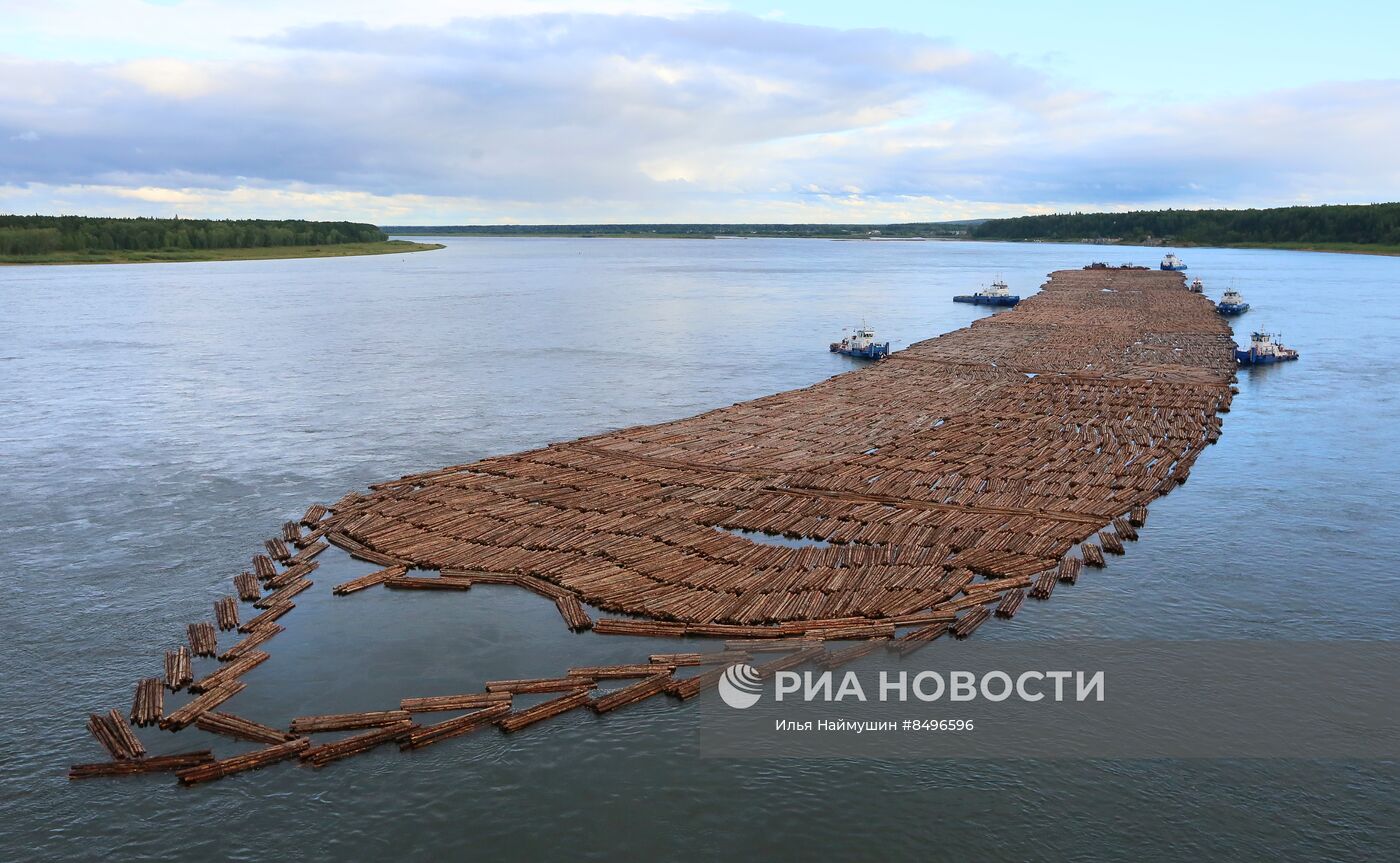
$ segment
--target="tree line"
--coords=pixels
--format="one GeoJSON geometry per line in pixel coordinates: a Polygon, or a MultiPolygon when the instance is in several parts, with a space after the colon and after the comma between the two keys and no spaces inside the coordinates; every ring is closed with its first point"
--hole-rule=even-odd
{"type": "Polygon", "coordinates": [[[988,220],[971,228],[971,235],[978,239],[1027,240],[1119,240],[1129,242],[1156,240],[1197,245],[1342,243],[1400,245],[1400,202],[1364,205],[1331,205],[1239,210],[1169,210],[1114,213],[1073,213],[988,220]]]}
{"type": "Polygon", "coordinates": [[[951,237],[965,234],[966,223],[915,223],[879,225],[855,224],[646,223],[642,224],[507,225],[412,226],[408,225],[383,226],[392,235],[440,235],[517,237],[526,236],[596,237],[707,237],[720,236],[865,239],[873,235],[879,237],[951,237]]]}
{"type": "Polygon", "coordinates": [[[0,255],[41,255],[59,252],[151,251],[160,250],[256,248],[280,246],[312,246],[382,241],[388,238],[377,226],[363,223],[292,220],[224,220],[125,218],[102,218],[71,216],[0,216],[0,255]]]}

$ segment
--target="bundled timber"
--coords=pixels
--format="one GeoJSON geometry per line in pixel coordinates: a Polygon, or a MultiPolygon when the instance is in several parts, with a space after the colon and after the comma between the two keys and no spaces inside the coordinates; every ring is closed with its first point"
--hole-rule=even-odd
{"type": "Polygon", "coordinates": [[[553,597],[558,610],[569,629],[576,632],[587,630],[593,627],[593,622],[577,598],[571,594],[564,594],[553,597]]]}
{"type": "Polygon", "coordinates": [[[675,668],[675,664],[651,663],[639,664],[575,667],[568,670],[568,677],[586,678],[591,681],[611,679],[621,679],[653,676],[662,673],[668,673],[675,668]]]}
{"type": "Polygon", "coordinates": [[[187,628],[187,635],[190,649],[195,656],[214,656],[217,651],[217,634],[213,624],[206,622],[190,623],[187,628]]]}
{"type": "Polygon", "coordinates": [[[818,384],[661,425],[632,428],[401,478],[343,498],[313,522],[327,539],[358,557],[519,586],[555,600],[569,625],[582,628],[573,601],[605,610],[594,631],[653,637],[824,638],[884,636],[881,622],[1005,601],[1003,595],[963,592],[975,575],[995,580],[1029,579],[1057,565],[1089,529],[1115,525],[1103,547],[1115,554],[1151,501],[1180,483],[1205,445],[1218,436],[1235,369],[1230,329],[1205,298],[1183,290],[1178,273],[1103,268],[1055,272],[1040,292],[1015,307],[894,354],[886,361],[818,384]],[[754,533],[812,540],[811,547],[776,546],[747,539],[754,533]]]}
{"type": "Polygon", "coordinates": [[[455,695],[407,698],[401,700],[399,708],[414,713],[444,711],[469,710],[501,704],[510,705],[513,699],[509,692],[495,692],[493,693],[475,693],[455,695]]]}
{"type": "Polygon", "coordinates": [[[401,566],[391,566],[367,574],[335,586],[332,590],[333,594],[340,596],[348,595],[402,576],[407,572],[407,567],[401,566]]]}
{"type": "Polygon", "coordinates": [[[991,615],[986,607],[977,607],[957,620],[950,629],[953,635],[960,640],[968,637],[991,615]]]}
{"type": "Polygon", "coordinates": [[[505,732],[512,733],[535,723],[551,718],[588,703],[590,699],[588,688],[577,688],[562,696],[541,703],[530,708],[510,713],[497,721],[497,725],[505,732]]]}
{"type": "Polygon", "coordinates": [[[665,691],[672,679],[669,672],[646,677],[636,683],[594,698],[588,705],[597,713],[606,713],[651,697],[665,691]]]}
{"type": "Polygon", "coordinates": [[[719,666],[695,676],[685,678],[673,679],[667,684],[666,691],[671,694],[684,700],[694,697],[704,690],[715,686],[729,666],[719,666]]]}
{"type": "Polygon", "coordinates": [[[337,760],[363,753],[389,742],[399,740],[418,726],[410,720],[404,720],[337,741],[305,749],[300,754],[301,759],[318,768],[337,760]]]}
{"type": "Polygon", "coordinates": [[[235,645],[219,655],[218,659],[225,662],[236,660],[250,653],[276,635],[284,631],[284,627],[274,623],[260,626],[235,645]]]}
{"type": "Polygon", "coordinates": [[[306,511],[301,520],[301,524],[310,527],[314,527],[327,515],[328,511],[325,506],[318,504],[312,504],[306,511]]]}
{"type": "Polygon", "coordinates": [[[198,750],[190,752],[110,762],[74,765],[69,768],[68,779],[73,780],[89,778],[137,775],[159,772],[174,772],[212,762],[214,758],[210,750],[198,750]]]}
{"type": "Polygon", "coordinates": [[[198,718],[231,698],[247,686],[240,681],[232,680],[214,689],[209,690],[172,712],[160,721],[159,725],[163,730],[178,731],[195,722],[198,718]]]}
{"type": "Polygon", "coordinates": [[[163,715],[163,698],[164,690],[161,678],[153,678],[140,679],[135,690],[132,709],[129,717],[132,724],[142,727],[158,724],[163,715]]]}
{"type": "Polygon", "coordinates": [[[1146,523],[1148,511],[1146,506],[1143,505],[1133,506],[1128,515],[1129,523],[1136,527],[1143,527],[1146,523]]]}
{"type": "Polygon", "coordinates": [[[282,540],[286,543],[298,544],[302,539],[300,523],[293,521],[286,521],[282,527],[282,540]]]}
{"type": "Polygon", "coordinates": [[[1091,543],[1083,543],[1080,547],[1084,565],[1101,568],[1105,566],[1105,561],[1102,550],[1099,546],[1091,543]]]}
{"type": "Polygon", "coordinates": [[[116,709],[106,714],[91,713],[86,727],[92,735],[116,760],[132,760],[145,755],[146,751],[144,747],[131,730],[127,722],[116,709]]]}
{"type": "Polygon", "coordinates": [[[488,692],[495,693],[530,694],[568,691],[581,687],[591,687],[594,682],[593,676],[579,675],[556,678],[522,679],[491,681],[486,683],[485,687],[488,692]]]}
{"type": "Polygon", "coordinates": [[[380,711],[300,717],[293,719],[289,729],[292,734],[301,735],[312,733],[354,730],[392,725],[412,718],[407,710],[380,711]]]}
{"type": "Polygon", "coordinates": [[[1127,518],[1120,517],[1113,520],[1112,524],[1115,532],[1121,539],[1131,541],[1138,539],[1138,532],[1131,524],[1127,518]]]}
{"type": "Polygon", "coordinates": [[[952,624],[948,621],[941,620],[907,633],[896,640],[890,643],[890,649],[901,656],[906,656],[926,646],[949,631],[952,624]]]}
{"type": "Polygon", "coordinates": [[[276,567],[272,559],[265,554],[255,554],[252,559],[252,566],[254,575],[260,580],[266,580],[274,577],[277,573],[276,567]]]}
{"type": "Polygon", "coordinates": [[[267,609],[237,628],[240,633],[251,633],[275,621],[295,607],[294,603],[282,602],[267,607],[267,609]]]}
{"type": "Polygon", "coordinates": [[[209,711],[199,716],[195,721],[195,726],[201,730],[224,735],[239,740],[274,745],[290,741],[295,737],[286,732],[227,713],[209,711]]]}
{"type": "MultiPolygon", "coordinates": [[[[995,616],[1003,618],[1013,618],[1026,599],[1026,590],[1022,588],[1006,593],[994,612],[995,616]]],[[[1052,579],[1055,574],[1051,573],[1052,579]]]]}
{"type": "Polygon", "coordinates": [[[1105,530],[1099,532],[1098,537],[1103,550],[1113,554],[1122,555],[1125,551],[1121,538],[1115,533],[1110,531],[1105,530]]]}
{"type": "Polygon", "coordinates": [[[179,771],[176,775],[182,784],[190,785],[222,778],[238,773],[256,769],[293,757],[310,746],[310,741],[305,738],[298,738],[287,742],[271,746],[241,755],[211,762],[179,771]]]}
{"type": "Polygon", "coordinates": [[[242,676],[269,658],[269,654],[262,652],[249,652],[222,666],[212,673],[190,685],[190,691],[195,693],[208,692],[242,676]]]}
{"type": "Polygon", "coordinates": [[[1082,568],[1082,562],[1079,558],[1069,557],[1067,556],[1061,560],[1057,570],[1057,580],[1071,584],[1076,584],[1082,568]]]}
{"type": "Polygon", "coordinates": [[[1035,599],[1042,600],[1050,599],[1056,583],[1058,579],[1058,570],[1047,570],[1039,575],[1034,585],[1030,591],[1030,596],[1035,599]]]}
{"type": "Polygon", "coordinates": [[[301,549],[294,555],[289,558],[288,564],[292,566],[303,564],[308,562],[329,548],[329,544],[325,542],[316,542],[307,545],[301,549]]]}
{"type": "Polygon", "coordinates": [[[295,582],[301,581],[320,565],[313,561],[309,561],[295,564],[265,582],[264,587],[269,590],[277,590],[295,582]]]}
{"type": "Polygon", "coordinates": [[[288,604],[292,598],[313,586],[314,582],[304,578],[300,578],[282,586],[277,590],[263,597],[253,604],[255,608],[265,610],[279,605],[288,604]]]}
{"type": "Polygon", "coordinates": [[[173,691],[177,691],[187,686],[193,681],[191,654],[188,647],[182,645],[175,650],[166,652],[164,661],[165,679],[165,686],[173,691]]]}
{"type": "Polygon", "coordinates": [[[739,650],[727,650],[722,652],[708,653],[684,653],[654,654],[649,657],[649,663],[661,666],[677,667],[715,665],[728,665],[736,663],[746,663],[752,658],[750,652],[739,650]]]}
{"type": "Polygon", "coordinates": [[[234,577],[234,584],[241,601],[255,601],[261,597],[261,586],[256,576],[249,572],[243,572],[234,577]]]}
{"type": "Polygon", "coordinates": [[[268,554],[274,561],[285,564],[290,560],[292,556],[285,542],[280,538],[272,538],[264,541],[264,545],[268,554]]]}
{"type": "Polygon", "coordinates": [[[414,577],[403,575],[387,579],[383,582],[387,588],[396,589],[429,590],[452,590],[461,591],[468,590],[471,586],[471,582],[466,579],[435,577],[414,577]]]}
{"type": "Polygon", "coordinates": [[[836,651],[830,651],[816,658],[816,664],[823,669],[830,670],[840,667],[876,651],[886,644],[890,643],[888,639],[880,638],[871,639],[836,651]]]}
{"type": "Polygon", "coordinates": [[[780,671],[789,670],[815,660],[826,655],[826,650],[821,644],[808,646],[782,657],[772,660],[755,668],[760,678],[768,678],[780,671]]]}
{"type": "Polygon", "coordinates": [[[510,714],[511,708],[510,703],[499,703],[486,706],[473,712],[432,725],[419,727],[408,732],[399,745],[404,750],[421,748],[448,739],[466,734],[494,723],[510,714]]]}
{"type": "Polygon", "coordinates": [[[215,616],[219,630],[227,631],[236,629],[239,624],[239,619],[236,601],[231,597],[223,597],[215,602],[215,616]]]}

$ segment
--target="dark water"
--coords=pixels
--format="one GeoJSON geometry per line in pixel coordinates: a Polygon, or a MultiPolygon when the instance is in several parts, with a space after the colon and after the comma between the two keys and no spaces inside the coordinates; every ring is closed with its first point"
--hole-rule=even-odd
{"type": "MultiPolygon", "coordinates": [[[[1393,762],[1242,761],[720,760],[696,751],[688,706],[659,698],[602,719],[580,711],[509,738],[491,731],[408,755],[382,750],[317,772],[286,765],[190,790],[164,777],[67,783],[65,765],[102,757],[82,727],[87,710],[128,707],[134,679],[159,672],[160,659],[285,518],[373,481],[631,424],[653,422],[816,381],[850,366],[824,346],[864,316],[897,347],[965,324],[982,312],[948,299],[999,274],[1025,294],[1049,271],[1101,259],[1155,263],[1161,251],[1033,245],[792,241],[449,240],[444,251],[397,257],[231,263],[0,269],[0,535],[4,551],[0,859],[433,859],[437,858],[706,859],[757,857],[1028,859],[1381,859],[1400,844],[1400,768],[1393,762]]],[[[1149,525],[1127,556],[962,644],[940,643],[930,650],[974,650],[980,641],[1090,635],[1114,638],[1394,638],[1400,630],[1396,538],[1400,259],[1265,251],[1186,250],[1185,258],[1215,296],[1233,281],[1255,307],[1235,327],[1280,329],[1303,361],[1245,374],[1222,440],[1199,459],[1188,485],[1152,506],[1149,525]]],[[[375,591],[333,600],[329,585],[374,568],[330,552],[230,711],[279,725],[298,713],[390,708],[400,697],[460,691],[492,678],[554,674],[571,664],[633,660],[676,643],[567,633],[551,604],[515,589],[479,587],[462,596],[375,591]]],[[[226,742],[192,731],[142,733],[155,753],[226,742]]]]}

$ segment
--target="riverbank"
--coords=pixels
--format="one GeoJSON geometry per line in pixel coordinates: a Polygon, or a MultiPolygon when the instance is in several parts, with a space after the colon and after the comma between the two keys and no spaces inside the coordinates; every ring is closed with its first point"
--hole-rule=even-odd
{"type": "Polygon", "coordinates": [[[182,249],[136,251],[62,252],[29,256],[0,256],[0,265],[56,265],[263,260],[375,255],[417,252],[442,249],[442,244],[390,239],[386,241],[305,246],[277,246],[250,248],[182,249]]]}

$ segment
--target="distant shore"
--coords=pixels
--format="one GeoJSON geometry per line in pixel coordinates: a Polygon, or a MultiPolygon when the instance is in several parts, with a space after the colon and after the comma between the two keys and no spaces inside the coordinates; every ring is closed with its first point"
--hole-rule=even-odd
{"type": "Polygon", "coordinates": [[[245,248],[148,250],[144,251],[58,252],[41,255],[0,257],[0,266],[154,263],[290,259],[374,255],[418,252],[445,248],[442,244],[390,239],[386,241],[330,244],[311,246],[277,246],[245,248]]]}

